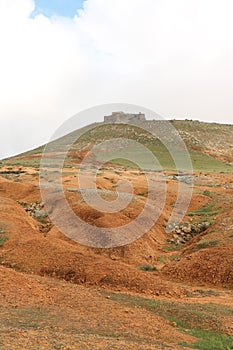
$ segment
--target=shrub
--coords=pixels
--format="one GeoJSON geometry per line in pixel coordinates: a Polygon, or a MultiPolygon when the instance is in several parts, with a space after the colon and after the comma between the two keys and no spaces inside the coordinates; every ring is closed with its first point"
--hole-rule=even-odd
{"type": "Polygon", "coordinates": [[[156,271],[157,270],[156,267],[149,265],[142,265],[141,267],[140,265],[140,270],[150,272],[156,271]]]}

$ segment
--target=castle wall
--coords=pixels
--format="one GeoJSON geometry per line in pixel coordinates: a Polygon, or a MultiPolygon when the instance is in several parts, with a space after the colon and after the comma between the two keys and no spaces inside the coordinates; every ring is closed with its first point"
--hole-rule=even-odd
{"type": "Polygon", "coordinates": [[[144,121],[146,120],[145,115],[141,113],[137,114],[133,114],[121,112],[112,112],[112,115],[104,117],[104,122],[111,123],[119,123],[123,122],[123,123],[140,121],[144,121]]]}

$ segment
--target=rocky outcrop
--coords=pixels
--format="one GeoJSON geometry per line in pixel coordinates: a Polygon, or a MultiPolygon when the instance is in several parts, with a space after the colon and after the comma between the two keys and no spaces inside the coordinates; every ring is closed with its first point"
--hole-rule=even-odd
{"type": "Polygon", "coordinates": [[[40,222],[40,231],[45,234],[50,231],[52,225],[47,212],[44,208],[44,203],[38,201],[31,203],[24,202],[20,201],[16,201],[21,205],[22,205],[26,212],[32,217],[36,220],[40,222]]]}
{"type": "Polygon", "coordinates": [[[173,226],[169,228],[172,230],[172,237],[167,240],[169,243],[178,245],[179,244],[184,244],[199,234],[205,231],[211,224],[210,222],[204,221],[205,222],[197,223],[191,223],[187,222],[178,224],[171,225],[173,226]]]}

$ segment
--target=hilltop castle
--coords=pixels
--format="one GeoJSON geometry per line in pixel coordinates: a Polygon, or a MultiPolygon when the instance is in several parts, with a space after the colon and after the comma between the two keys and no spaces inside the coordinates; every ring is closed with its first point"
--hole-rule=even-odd
{"type": "Polygon", "coordinates": [[[135,122],[144,121],[146,120],[145,115],[146,114],[139,113],[137,114],[125,113],[121,111],[119,112],[112,112],[112,115],[104,117],[104,122],[109,123],[120,123],[135,122]]]}

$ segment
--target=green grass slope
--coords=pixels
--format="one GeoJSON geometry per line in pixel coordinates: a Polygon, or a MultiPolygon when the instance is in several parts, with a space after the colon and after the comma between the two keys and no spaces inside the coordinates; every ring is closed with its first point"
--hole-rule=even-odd
{"type": "MultiPolygon", "coordinates": [[[[63,152],[65,148],[71,141],[74,136],[76,141],[71,147],[66,159],[66,166],[70,166],[74,163],[79,163],[81,159],[78,160],[79,153],[89,151],[93,146],[105,141],[117,138],[124,138],[133,140],[140,143],[153,153],[160,164],[163,170],[176,170],[174,159],[168,150],[158,138],[153,137],[153,131],[160,131],[166,138],[168,143],[172,141],[172,135],[169,135],[170,131],[166,129],[167,123],[163,121],[157,121],[149,120],[136,125],[112,124],[96,123],[71,133],[53,142],[57,150],[63,152]]],[[[190,155],[194,171],[199,172],[233,172],[233,125],[227,125],[187,120],[182,121],[176,120],[169,121],[177,131],[185,143],[190,155]]],[[[39,167],[40,163],[40,158],[44,148],[45,147],[41,146],[31,151],[3,160],[1,165],[14,166],[26,166],[39,167]]],[[[135,153],[135,147],[123,147],[120,151],[115,149],[113,144],[112,148],[108,149],[108,157],[111,156],[113,164],[118,164],[126,167],[138,167],[134,162],[130,161],[135,153]]],[[[137,161],[143,169],[156,169],[155,165],[151,163],[150,158],[145,156],[144,152],[138,149],[137,151],[137,161]]],[[[96,158],[100,161],[105,161],[106,154],[100,151],[96,158]]],[[[182,157],[182,151],[179,156],[182,157]]]]}

